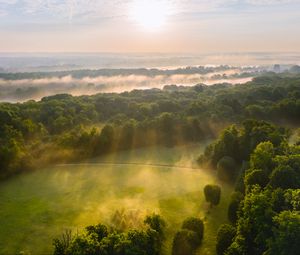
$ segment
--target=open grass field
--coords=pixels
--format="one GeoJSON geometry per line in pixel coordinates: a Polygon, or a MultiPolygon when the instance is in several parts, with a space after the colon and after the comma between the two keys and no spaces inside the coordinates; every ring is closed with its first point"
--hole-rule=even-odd
{"type": "Polygon", "coordinates": [[[216,182],[214,175],[207,171],[195,168],[195,159],[203,149],[199,146],[172,148],[151,148],[125,152],[96,159],[89,163],[76,165],[61,165],[17,176],[0,184],[0,254],[18,254],[22,252],[26,254],[52,254],[52,239],[59,236],[66,229],[71,229],[75,232],[81,231],[84,226],[97,223],[116,224],[112,216],[117,214],[123,216],[123,223],[129,227],[138,227],[145,215],[154,212],[161,214],[168,223],[166,249],[166,254],[170,254],[170,248],[174,232],[179,229],[182,222],[187,216],[198,216],[205,219],[205,236],[199,254],[214,254],[215,237],[218,226],[222,223],[226,222],[228,198],[231,192],[231,188],[222,184],[222,196],[220,206],[210,209],[204,199],[203,188],[207,184],[216,182]]]}

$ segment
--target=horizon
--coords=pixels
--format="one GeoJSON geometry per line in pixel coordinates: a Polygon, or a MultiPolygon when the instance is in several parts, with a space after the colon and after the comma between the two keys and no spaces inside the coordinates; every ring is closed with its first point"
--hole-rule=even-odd
{"type": "Polygon", "coordinates": [[[111,51],[0,51],[0,54],[117,54],[121,55],[132,54],[153,54],[174,55],[182,54],[185,55],[201,55],[222,54],[226,55],[229,54],[236,54],[234,55],[243,54],[287,54],[300,53],[300,50],[294,51],[266,51],[261,51],[220,51],[198,52],[188,52],[190,51],[184,52],[154,52],[156,51],[150,52],[145,52],[141,51],[139,52],[131,51],[125,52],[111,51]]]}
{"type": "Polygon", "coordinates": [[[272,66],[276,64],[285,65],[300,65],[300,52],[259,52],[203,53],[188,53],[184,54],[168,53],[109,53],[97,52],[93,53],[77,52],[70,53],[66,52],[50,53],[52,52],[26,53],[22,52],[16,53],[6,53],[0,53],[0,72],[38,72],[43,71],[47,72],[56,71],[64,71],[89,69],[93,70],[102,69],[133,69],[146,68],[169,69],[202,66],[220,66],[225,65],[234,67],[253,66],[272,66]]]}

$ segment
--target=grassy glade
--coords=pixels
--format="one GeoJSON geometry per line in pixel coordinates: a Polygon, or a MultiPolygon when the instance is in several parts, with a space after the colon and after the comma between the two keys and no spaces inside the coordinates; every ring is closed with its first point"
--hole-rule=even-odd
{"type": "Polygon", "coordinates": [[[170,255],[174,234],[180,230],[184,219],[191,217],[196,217],[204,220],[204,235],[200,250],[208,254],[214,254],[215,238],[219,224],[227,222],[226,210],[232,189],[230,185],[219,183],[222,187],[222,198],[219,205],[210,210],[209,205],[205,200],[203,189],[206,184],[216,182],[214,174],[206,170],[199,170],[192,165],[201,149],[201,145],[194,145],[174,148],[155,147],[121,152],[94,159],[90,163],[80,164],[62,165],[41,169],[6,180],[0,187],[0,222],[1,226],[0,239],[1,254],[16,254],[22,251],[34,254],[50,254],[53,250],[52,239],[59,237],[68,228],[74,234],[82,232],[86,226],[102,223],[108,227],[121,228],[117,231],[127,231],[132,228],[142,229],[144,217],[153,213],[159,214],[167,222],[164,244],[165,253],[170,255]],[[116,163],[126,163],[135,162],[140,164],[134,165],[120,164],[116,163]],[[166,166],[153,166],[152,163],[158,163],[166,166]],[[10,226],[18,226],[18,233],[10,226]],[[179,166],[189,166],[192,168],[183,168],[179,166]]]}

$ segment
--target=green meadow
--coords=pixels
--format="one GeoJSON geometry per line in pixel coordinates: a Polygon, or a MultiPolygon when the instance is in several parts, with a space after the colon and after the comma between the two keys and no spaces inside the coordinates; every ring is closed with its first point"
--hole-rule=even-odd
{"type": "Polygon", "coordinates": [[[219,225],[227,221],[227,207],[232,189],[221,183],[222,191],[221,203],[217,207],[210,209],[204,198],[203,189],[206,184],[217,182],[213,173],[207,170],[198,169],[195,164],[196,157],[202,152],[204,146],[196,145],[187,147],[167,148],[155,147],[124,152],[100,158],[81,164],[59,165],[16,176],[1,183],[0,188],[0,254],[52,254],[52,239],[59,236],[65,229],[70,229],[75,233],[82,230],[85,226],[101,222],[110,225],[114,226],[116,215],[122,218],[123,227],[139,227],[145,215],[155,212],[161,214],[168,224],[167,231],[167,239],[165,247],[166,254],[170,254],[170,249],[173,235],[180,227],[183,220],[189,216],[197,216],[203,218],[205,222],[205,236],[198,254],[215,254],[215,237],[219,225]]]}

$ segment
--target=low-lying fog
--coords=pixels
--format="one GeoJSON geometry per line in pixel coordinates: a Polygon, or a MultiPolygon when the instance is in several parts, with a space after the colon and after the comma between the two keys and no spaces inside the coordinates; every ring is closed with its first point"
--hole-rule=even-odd
{"type": "MultiPolygon", "coordinates": [[[[249,82],[258,71],[256,68],[252,70],[243,70],[239,68],[231,68],[227,67],[222,70],[212,69],[207,71],[201,66],[200,71],[187,69],[178,69],[173,71],[158,69],[149,69],[145,74],[140,72],[141,69],[133,70],[126,74],[120,68],[120,73],[114,70],[112,74],[107,74],[99,71],[100,75],[94,74],[90,76],[88,71],[79,71],[80,75],[73,72],[53,73],[34,73],[25,75],[23,74],[9,74],[10,76],[0,77],[0,101],[19,102],[30,100],[39,100],[43,97],[57,94],[66,93],[74,95],[90,95],[98,93],[121,92],[137,89],[162,88],[166,85],[178,85],[191,86],[201,83],[209,85],[217,83],[231,83],[233,84],[249,82]]],[[[106,71],[111,73],[111,70],[106,71]]]]}
{"type": "Polygon", "coordinates": [[[300,67],[289,65],[251,66],[237,67],[225,65],[216,66],[212,65],[208,66],[199,66],[169,69],[165,68],[160,68],[148,69],[144,68],[134,69],[94,69],[48,72],[21,72],[17,73],[9,72],[0,72],[0,101],[17,102],[21,102],[29,100],[39,100],[46,96],[65,93],[71,94],[75,96],[82,95],[90,95],[98,93],[122,92],[137,89],[145,89],[156,88],[161,89],[167,85],[172,85],[193,86],[200,83],[208,85],[220,83],[230,83],[232,84],[245,83],[252,80],[256,76],[272,71],[277,73],[284,72],[300,73],[300,67]]]}
{"type": "Polygon", "coordinates": [[[190,86],[203,83],[208,85],[218,83],[230,83],[235,84],[248,82],[254,77],[264,72],[269,71],[281,72],[300,62],[300,54],[292,53],[239,53],[217,54],[142,54],[80,53],[57,54],[49,53],[0,53],[0,101],[19,102],[30,100],[39,100],[43,97],[61,93],[68,93],[74,95],[88,95],[100,93],[129,91],[135,89],[162,88],[166,85],[179,85],[190,86]],[[275,65],[282,62],[283,66],[275,65]]]}
{"type": "Polygon", "coordinates": [[[115,68],[138,68],[142,67],[149,68],[174,68],[187,66],[206,65],[212,64],[217,65],[245,66],[282,64],[289,65],[300,64],[300,53],[290,52],[281,53],[263,52],[255,53],[237,52],[235,53],[209,53],[205,54],[193,53],[176,53],[172,54],[160,53],[76,53],[0,53],[0,71],[9,72],[35,72],[46,71],[44,72],[68,70],[115,68]]]}

